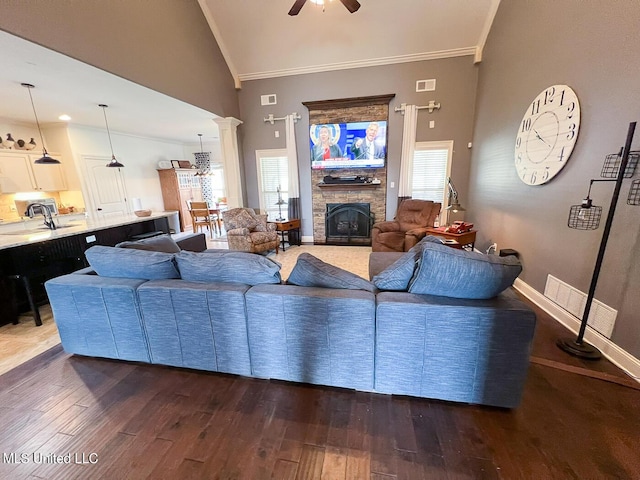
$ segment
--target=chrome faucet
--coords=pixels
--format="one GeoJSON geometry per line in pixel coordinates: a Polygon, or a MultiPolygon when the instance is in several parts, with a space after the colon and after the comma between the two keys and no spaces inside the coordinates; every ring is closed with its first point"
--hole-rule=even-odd
{"type": "Polygon", "coordinates": [[[48,206],[40,203],[32,203],[27,206],[27,209],[24,215],[32,218],[38,214],[42,214],[44,217],[44,223],[48,228],[52,230],[56,230],[57,228],[52,217],[51,211],[48,206]]]}

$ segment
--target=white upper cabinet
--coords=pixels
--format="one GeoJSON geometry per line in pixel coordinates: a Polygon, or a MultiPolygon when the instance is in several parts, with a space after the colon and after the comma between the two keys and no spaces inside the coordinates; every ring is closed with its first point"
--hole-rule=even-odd
{"type": "MultiPolygon", "coordinates": [[[[12,193],[34,191],[61,191],[67,189],[66,182],[62,165],[41,165],[33,163],[43,155],[39,154],[34,154],[11,152],[4,152],[0,151],[0,193],[12,193]]],[[[60,158],[56,154],[53,158],[60,158]]]]}
{"type": "MultiPolygon", "coordinates": [[[[64,172],[61,164],[36,164],[33,162],[42,157],[42,154],[29,154],[30,164],[32,168],[36,190],[47,191],[59,191],[66,190],[67,188],[64,172]]],[[[55,158],[59,159],[59,155],[51,155],[55,158]]]]}

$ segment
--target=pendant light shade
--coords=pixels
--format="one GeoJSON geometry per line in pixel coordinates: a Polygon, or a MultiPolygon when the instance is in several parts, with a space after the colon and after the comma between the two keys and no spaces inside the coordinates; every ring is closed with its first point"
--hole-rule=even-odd
{"type": "Polygon", "coordinates": [[[36,164],[48,164],[52,165],[62,163],[58,160],[50,157],[44,145],[44,141],[37,115],[32,97],[31,90],[35,86],[27,83],[21,83],[22,86],[28,89],[29,95],[37,126],[40,135],[43,148],[43,156],[33,162],[36,164]]]}
{"type": "Polygon", "coordinates": [[[113,149],[109,128],[106,115],[106,109],[109,106],[105,104],[99,104],[98,106],[102,108],[104,116],[106,128],[107,130],[110,147],[112,155],[112,160],[105,166],[113,168],[120,168],[125,166],[117,160],[114,154],[113,149]]]}

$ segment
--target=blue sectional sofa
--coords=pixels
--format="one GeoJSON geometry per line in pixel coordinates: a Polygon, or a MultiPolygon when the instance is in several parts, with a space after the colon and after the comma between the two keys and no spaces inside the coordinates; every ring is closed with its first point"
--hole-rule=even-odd
{"type": "MultiPolygon", "coordinates": [[[[509,289],[490,299],[466,299],[396,291],[381,291],[372,283],[302,253],[289,279],[289,285],[281,280],[278,265],[262,255],[224,251],[166,253],[107,247],[93,247],[86,252],[91,267],[47,281],[45,285],[64,349],[69,353],[174,366],[264,378],[319,384],[389,394],[396,394],[513,408],[519,404],[526,377],[535,324],[534,312],[509,289]],[[326,288],[333,283],[341,288],[326,288]]],[[[373,279],[384,278],[384,273],[412,252],[402,254],[372,253],[373,279]]]]}

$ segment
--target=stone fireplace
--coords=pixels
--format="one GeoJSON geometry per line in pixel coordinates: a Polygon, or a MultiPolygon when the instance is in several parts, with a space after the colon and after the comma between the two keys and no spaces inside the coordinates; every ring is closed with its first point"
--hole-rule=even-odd
{"type": "Polygon", "coordinates": [[[364,169],[356,170],[349,170],[350,174],[374,177],[380,179],[380,184],[346,184],[322,185],[322,179],[328,173],[324,171],[312,171],[313,225],[314,244],[370,245],[370,233],[367,241],[355,240],[356,236],[350,241],[343,239],[329,238],[337,235],[328,235],[327,226],[327,214],[329,205],[346,204],[368,204],[368,217],[372,223],[385,220],[386,214],[386,169],[368,170],[364,169]]]}
{"type": "MultiPolygon", "coordinates": [[[[386,216],[387,165],[389,151],[383,168],[352,168],[340,170],[311,170],[311,184],[313,219],[313,244],[371,245],[371,226],[375,222],[384,221],[386,216]],[[344,183],[328,184],[323,181],[326,175],[349,177],[360,176],[379,180],[375,183],[344,183]],[[341,210],[335,216],[332,206],[336,204],[368,204],[368,214],[358,210],[351,210],[351,217],[341,210]],[[362,219],[364,226],[359,225],[362,219]]],[[[389,103],[394,95],[384,95],[331,100],[302,102],[309,110],[309,125],[349,122],[372,121],[388,121],[389,103]]]]}
{"type": "Polygon", "coordinates": [[[326,205],[325,225],[326,239],[326,244],[337,245],[348,245],[352,244],[363,245],[371,245],[371,228],[373,224],[373,217],[370,212],[370,205],[367,203],[331,203],[326,205]]]}

